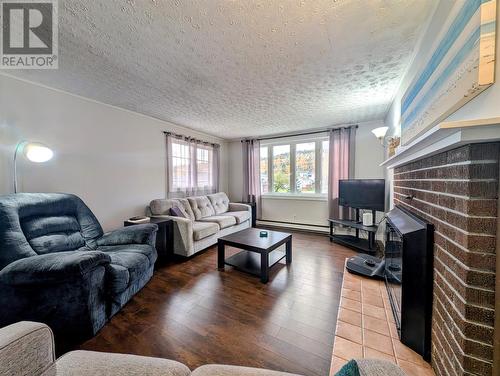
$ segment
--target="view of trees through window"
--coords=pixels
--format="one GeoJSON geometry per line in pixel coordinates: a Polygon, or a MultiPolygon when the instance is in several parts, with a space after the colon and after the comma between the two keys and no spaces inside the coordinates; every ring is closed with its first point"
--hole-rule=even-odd
{"type": "Polygon", "coordinates": [[[296,188],[297,193],[316,193],[315,184],[315,149],[316,145],[315,142],[296,144],[295,162],[296,164],[295,174],[296,188]]]}
{"type": "Polygon", "coordinates": [[[291,188],[290,181],[290,145],[282,145],[278,146],[273,146],[273,174],[272,178],[273,186],[273,192],[284,193],[290,192],[291,188]]]}
{"type": "Polygon", "coordinates": [[[328,190],[328,140],[322,139],[302,142],[296,142],[287,144],[271,145],[263,145],[260,150],[260,166],[261,188],[262,193],[299,194],[326,194],[328,190]]]}

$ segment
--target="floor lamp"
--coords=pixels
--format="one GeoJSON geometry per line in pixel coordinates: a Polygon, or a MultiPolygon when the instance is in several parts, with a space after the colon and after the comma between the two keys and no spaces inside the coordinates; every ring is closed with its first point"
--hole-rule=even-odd
{"type": "Polygon", "coordinates": [[[41,143],[36,142],[20,141],[16,146],[14,154],[14,193],[17,193],[17,157],[19,153],[23,153],[29,161],[37,163],[41,163],[49,161],[53,156],[53,151],[48,147],[41,143]]]}

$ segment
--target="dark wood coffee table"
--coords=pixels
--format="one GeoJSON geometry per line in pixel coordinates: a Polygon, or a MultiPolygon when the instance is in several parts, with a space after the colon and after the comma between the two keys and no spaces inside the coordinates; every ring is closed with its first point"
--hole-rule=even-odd
{"type": "Polygon", "coordinates": [[[229,265],[241,270],[255,275],[260,276],[261,282],[267,283],[269,279],[269,269],[281,260],[286,257],[286,264],[292,263],[292,235],[288,233],[253,228],[249,228],[218,239],[218,268],[223,270],[225,265],[229,265]],[[225,259],[225,245],[236,247],[245,250],[225,259]],[[260,237],[260,231],[268,231],[268,237],[260,237]],[[276,249],[285,243],[285,252],[276,249]]]}

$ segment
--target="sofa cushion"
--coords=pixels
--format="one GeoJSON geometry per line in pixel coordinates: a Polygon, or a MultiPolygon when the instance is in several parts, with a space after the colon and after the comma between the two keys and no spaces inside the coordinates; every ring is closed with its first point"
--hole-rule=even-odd
{"type": "Polygon", "coordinates": [[[195,241],[200,240],[207,237],[212,235],[218,232],[220,229],[219,225],[217,223],[209,222],[201,222],[195,221],[193,224],[193,238],[195,241]]]}
{"type": "Polygon", "coordinates": [[[65,354],[61,357],[48,369],[41,376],[70,376],[106,375],[149,376],[186,376],[190,375],[190,371],[188,367],[183,364],[176,361],[165,359],[125,354],[119,354],[77,350],[65,354]]]}
{"type": "Polygon", "coordinates": [[[21,224],[26,238],[35,252],[39,254],[43,254],[56,252],[71,251],[84,247],[86,244],[81,232],[80,225],[75,217],[67,215],[53,216],[41,216],[32,217],[25,219],[21,224]]]}
{"type": "Polygon", "coordinates": [[[394,363],[390,361],[383,360],[377,359],[352,359],[343,366],[334,376],[349,376],[353,375],[368,376],[403,376],[407,374],[403,371],[400,367],[394,363]]]}
{"type": "Polygon", "coordinates": [[[181,198],[176,200],[175,206],[179,208],[183,214],[185,218],[187,218],[191,220],[195,220],[195,215],[191,207],[191,205],[187,198],[181,198]]]}
{"type": "Polygon", "coordinates": [[[130,252],[141,253],[147,257],[151,266],[156,262],[157,257],[157,253],[155,249],[151,246],[147,244],[122,244],[124,245],[101,246],[98,247],[98,250],[105,253],[110,252],[130,252]]]}
{"type": "Polygon", "coordinates": [[[292,374],[288,373],[279,371],[274,371],[265,369],[246,367],[239,366],[225,365],[210,364],[208,365],[204,365],[195,369],[191,374],[191,376],[299,376],[292,374]]]}
{"type": "Polygon", "coordinates": [[[202,218],[198,221],[204,222],[208,222],[217,223],[221,229],[223,229],[232,226],[236,224],[236,219],[234,216],[226,215],[215,215],[208,217],[202,218]]]}
{"type": "Polygon", "coordinates": [[[215,214],[222,214],[227,212],[229,207],[229,200],[225,192],[220,192],[215,194],[207,195],[207,196],[211,203],[215,211],[215,214]]]}
{"type": "Polygon", "coordinates": [[[147,256],[140,252],[129,251],[125,250],[123,251],[118,250],[107,252],[111,259],[111,263],[106,268],[106,281],[109,291],[113,294],[118,294],[122,292],[131,284],[143,276],[151,266],[150,262],[147,256]]]}
{"type": "Polygon", "coordinates": [[[195,217],[188,200],[184,198],[178,198],[176,199],[157,199],[150,202],[150,211],[153,216],[166,215],[171,215],[170,210],[172,208],[177,208],[181,211],[185,218],[193,220],[195,219],[195,217]]]}
{"type": "Polygon", "coordinates": [[[106,268],[106,275],[105,279],[107,288],[107,293],[110,293],[112,295],[116,295],[121,293],[126,290],[129,285],[130,281],[130,274],[127,268],[123,266],[116,264],[109,264],[106,268]]]}
{"type": "Polygon", "coordinates": [[[205,196],[200,196],[196,197],[188,197],[187,200],[188,200],[196,220],[206,217],[215,215],[215,211],[209,199],[205,196]]]}
{"type": "Polygon", "coordinates": [[[228,212],[224,214],[226,215],[235,217],[237,225],[238,224],[240,224],[250,219],[250,212],[248,211],[235,211],[233,212],[228,212]]]}
{"type": "Polygon", "coordinates": [[[175,199],[155,199],[150,202],[149,208],[151,212],[152,215],[168,215],[170,214],[170,210],[174,205],[176,201],[175,199]]]}
{"type": "Polygon", "coordinates": [[[179,207],[173,207],[171,208],[170,209],[170,215],[172,216],[186,218],[186,217],[179,207]]]}

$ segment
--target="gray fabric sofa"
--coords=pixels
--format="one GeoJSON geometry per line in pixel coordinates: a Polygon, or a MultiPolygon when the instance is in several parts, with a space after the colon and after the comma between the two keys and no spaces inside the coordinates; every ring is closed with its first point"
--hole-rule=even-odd
{"type": "Polygon", "coordinates": [[[139,225],[122,228],[105,234],[96,218],[83,201],[74,195],[50,193],[22,193],[0,196],[0,308],[0,327],[22,320],[32,320],[46,323],[54,330],[60,348],[93,336],[152,276],[157,254],[154,246],[157,228],[154,224],[139,225]]]}
{"type": "Polygon", "coordinates": [[[216,243],[218,238],[251,227],[251,206],[243,204],[230,202],[227,196],[223,191],[215,194],[177,199],[157,199],[152,201],[147,209],[148,215],[155,217],[170,218],[175,221],[174,230],[174,253],[183,256],[190,256],[216,243]],[[171,216],[170,208],[178,208],[184,217],[171,216]]]}
{"type": "MultiPolygon", "coordinates": [[[[191,372],[188,367],[179,362],[165,359],[123,354],[117,354],[89,351],[72,351],[55,360],[54,341],[50,328],[43,324],[32,322],[20,322],[0,329],[0,375],[23,376],[119,376],[230,376],[295,376],[288,373],[254,368],[224,365],[204,365],[191,372]]],[[[394,364],[383,361],[363,359],[357,362],[359,376],[405,376],[404,372],[394,364]]],[[[346,373],[351,376],[356,373],[346,373]]]]}

